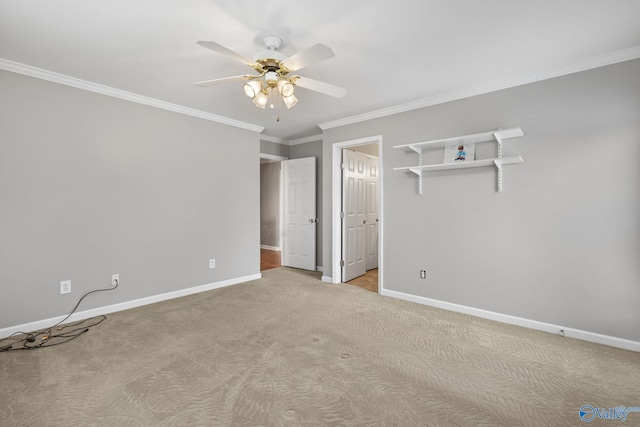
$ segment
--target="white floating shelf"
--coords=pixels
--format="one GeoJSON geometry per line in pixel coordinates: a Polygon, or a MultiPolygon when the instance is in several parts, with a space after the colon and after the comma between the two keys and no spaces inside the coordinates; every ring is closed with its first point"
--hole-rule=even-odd
{"type": "Polygon", "coordinates": [[[420,176],[424,172],[457,169],[492,166],[504,165],[509,164],[522,163],[525,161],[519,156],[514,156],[508,157],[499,158],[468,161],[457,163],[453,163],[435,164],[419,166],[399,167],[393,169],[395,170],[404,170],[412,172],[420,176]]]}
{"type": "Polygon", "coordinates": [[[485,142],[497,141],[500,143],[505,139],[523,136],[524,134],[520,127],[515,128],[501,129],[492,131],[468,135],[435,140],[426,141],[394,146],[393,148],[399,149],[405,151],[414,151],[419,153],[425,149],[432,149],[441,148],[449,145],[450,144],[460,144],[464,145],[471,144],[475,144],[485,142]]]}

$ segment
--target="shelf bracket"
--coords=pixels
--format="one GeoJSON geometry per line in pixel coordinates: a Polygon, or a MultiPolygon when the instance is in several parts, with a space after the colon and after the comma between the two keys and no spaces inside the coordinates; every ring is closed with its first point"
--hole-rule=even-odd
{"type": "Polygon", "coordinates": [[[502,147],[503,139],[502,134],[498,131],[494,133],[494,137],[498,144],[498,158],[502,158],[502,147]]]}
{"type": "Polygon", "coordinates": [[[422,166],[422,157],[423,151],[421,148],[411,145],[410,144],[409,148],[418,154],[418,168],[410,168],[409,170],[414,173],[418,176],[418,194],[422,196],[422,184],[423,176],[422,171],[419,166],[422,166]]]}
{"type": "Polygon", "coordinates": [[[494,163],[497,169],[497,191],[501,193],[503,189],[503,185],[502,158],[502,147],[503,139],[502,134],[499,130],[494,133],[494,138],[496,139],[498,146],[498,160],[494,160],[494,163]]]}
{"type": "Polygon", "coordinates": [[[503,164],[501,159],[495,159],[493,162],[495,165],[497,169],[497,190],[498,192],[502,192],[503,188],[503,181],[502,168],[503,164]]]}
{"type": "MultiPolygon", "coordinates": [[[[423,178],[422,169],[421,171],[420,169],[418,176],[418,194],[422,196],[423,178]]],[[[419,161],[418,166],[422,166],[422,150],[420,150],[418,154],[419,154],[418,163],[419,161]]]]}
{"type": "Polygon", "coordinates": [[[417,176],[421,176],[422,174],[422,172],[420,168],[418,167],[412,167],[408,169],[411,172],[417,175],[417,176]]]}
{"type": "Polygon", "coordinates": [[[415,152],[420,155],[422,154],[422,149],[419,148],[413,145],[410,145],[409,148],[415,152]]]}

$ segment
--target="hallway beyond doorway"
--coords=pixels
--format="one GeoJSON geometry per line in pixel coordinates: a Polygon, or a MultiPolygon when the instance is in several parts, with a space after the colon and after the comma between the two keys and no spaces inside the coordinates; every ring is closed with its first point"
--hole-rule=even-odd
{"type": "Polygon", "coordinates": [[[263,271],[271,269],[281,267],[281,251],[272,250],[261,248],[260,251],[260,271],[263,271]]]}

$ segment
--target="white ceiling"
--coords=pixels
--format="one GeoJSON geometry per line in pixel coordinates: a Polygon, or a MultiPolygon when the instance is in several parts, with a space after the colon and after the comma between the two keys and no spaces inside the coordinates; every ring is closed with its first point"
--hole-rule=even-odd
{"type": "Polygon", "coordinates": [[[531,80],[538,75],[551,75],[581,64],[599,64],[602,59],[640,57],[640,0],[377,0],[327,0],[320,2],[281,0],[32,0],[26,1],[0,0],[0,58],[31,66],[208,113],[264,127],[263,134],[292,141],[322,132],[317,125],[407,104],[419,104],[424,100],[447,99],[531,80]],[[337,56],[295,73],[347,88],[347,96],[337,99],[300,88],[295,91],[300,103],[291,110],[281,112],[281,121],[276,123],[274,111],[257,109],[243,93],[239,82],[206,88],[194,87],[193,82],[253,72],[250,68],[194,43],[199,40],[212,40],[248,57],[264,48],[262,36],[273,32],[285,40],[280,51],[289,56],[320,42],[329,46],[337,56]]]}

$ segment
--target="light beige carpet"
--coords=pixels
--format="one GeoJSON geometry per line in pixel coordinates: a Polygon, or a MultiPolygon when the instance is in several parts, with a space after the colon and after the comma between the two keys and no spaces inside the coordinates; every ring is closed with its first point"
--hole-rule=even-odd
{"type": "MultiPolygon", "coordinates": [[[[498,323],[388,298],[352,286],[323,284],[316,275],[285,268],[264,271],[264,279],[109,315],[107,320],[79,338],[64,345],[40,350],[0,353],[0,425],[5,426],[334,426],[584,426],[577,412],[586,403],[595,407],[640,406],[640,354],[498,323]]],[[[640,425],[640,413],[630,413],[624,425],[640,425]]],[[[591,425],[619,425],[620,421],[596,419],[591,425]]]]}

